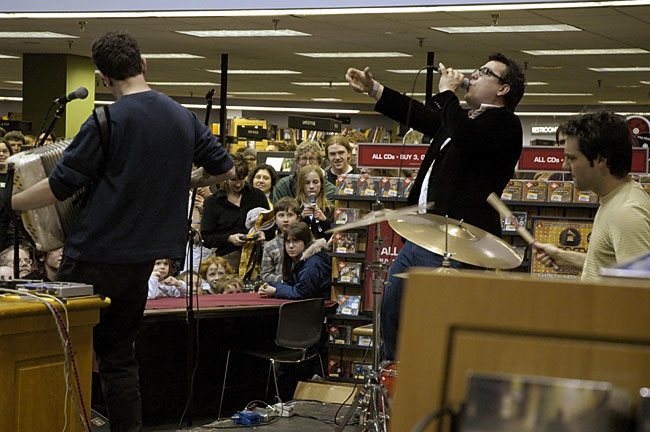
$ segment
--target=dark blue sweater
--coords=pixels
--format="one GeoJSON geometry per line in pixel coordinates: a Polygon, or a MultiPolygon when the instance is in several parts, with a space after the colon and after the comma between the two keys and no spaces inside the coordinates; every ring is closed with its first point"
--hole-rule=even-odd
{"type": "Polygon", "coordinates": [[[182,258],[187,235],[187,216],[188,196],[192,163],[205,168],[208,173],[214,175],[226,172],[232,167],[232,161],[208,128],[197,120],[195,115],[168,97],[152,90],[122,97],[109,107],[112,126],[110,145],[105,153],[100,143],[96,122],[90,115],[49,177],[51,189],[58,200],[64,200],[84,185],[91,185],[86,203],[74,224],[65,242],[64,254],[76,260],[114,264],[143,262],[160,258],[182,258]]]}
{"type": "Polygon", "coordinates": [[[290,280],[285,283],[277,282],[272,282],[269,284],[276,288],[275,298],[291,299],[330,298],[331,276],[332,268],[331,263],[331,259],[325,249],[325,240],[321,239],[314,241],[310,247],[314,246],[313,250],[307,250],[299,261],[294,266],[290,280]]]}

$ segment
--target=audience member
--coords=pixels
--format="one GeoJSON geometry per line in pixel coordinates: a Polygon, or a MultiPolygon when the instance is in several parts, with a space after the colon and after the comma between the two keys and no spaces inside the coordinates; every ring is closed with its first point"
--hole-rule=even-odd
{"type": "MultiPolygon", "coordinates": [[[[275,203],[281,198],[286,196],[295,198],[297,193],[297,180],[298,172],[304,167],[308,165],[321,166],[323,159],[321,154],[322,150],[319,144],[313,141],[305,141],[298,146],[295,152],[296,172],[291,175],[285,177],[280,180],[275,187],[273,193],[273,202],[275,203]]],[[[325,190],[329,201],[333,203],[335,191],[335,185],[327,181],[325,190]]]]}
{"type": "Polygon", "coordinates": [[[358,170],[350,164],[351,158],[351,146],[349,140],[342,135],[332,135],[327,139],[325,147],[325,152],[331,166],[326,172],[328,181],[336,186],[337,176],[350,173],[354,174],[358,173],[358,170]]]}
{"type": "Polygon", "coordinates": [[[12,154],[16,154],[22,151],[22,148],[25,144],[25,138],[23,134],[19,131],[11,131],[5,134],[4,138],[12,149],[12,154]]]}
{"type": "Polygon", "coordinates": [[[190,274],[192,274],[194,285],[194,293],[203,294],[210,294],[210,286],[203,279],[198,272],[186,270],[178,275],[177,279],[185,283],[188,288],[190,287],[190,274]]]}
{"type": "Polygon", "coordinates": [[[63,248],[59,248],[52,251],[44,252],[46,251],[33,250],[33,270],[23,278],[34,280],[42,280],[48,282],[53,281],[62,259],[62,254],[63,248]]]}
{"type": "MultiPolygon", "coordinates": [[[[56,139],[54,133],[50,133],[50,135],[48,135],[43,144],[44,145],[48,145],[53,143],[56,139]]],[[[38,138],[37,142],[40,142],[44,135],[45,135],[45,131],[38,136],[38,138]]]]}
{"type": "MultiPolygon", "coordinates": [[[[201,224],[201,234],[205,246],[215,249],[216,256],[223,256],[234,270],[238,272],[242,246],[246,243],[248,230],[245,224],[248,213],[251,209],[258,207],[269,209],[269,203],[264,193],[257,189],[250,187],[245,180],[248,174],[248,167],[239,155],[231,155],[235,163],[236,169],[236,179],[226,181],[220,189],[205,200],[201,224]]],[[[254,240],[262,243],[265,239],[264,233],[260,231],[256,236],[254,240]]]]}
{"type": "Polygon", "coordinates": [[[271,165],[265,164],[261,164],[254,167],[249,176],[249,184],[265,193],[271,209],[273,208],[272,203],[272,197],[273,189],[277,182],[278,178],[276,171],[271,165]]]}
{"type": "MultiPolygon", "coordinates": [[[[19,278],[23,278],[31,272],[32,258],[31,260],[30,254],[26,248],[20,247],[19,250],[19,278]]],[[[3,250],[0,254],[0,266],[8,266],[14,269],[14,249],[12,245],[3,250]]]]}
{"type": "MultiPolygon", "coordinates": [[[[192,212],[192,228],[197,232],[194,238],[192,261],[193,270],[198,273],[201,262],[212,254],[212,250],[208,247],[204,247],[202,239],[200,235],[202,217],[205,199],[210,196],[210,191],[209,187],[198,187],[195,199],[195,203],[192,212]]],[[[183,271],[189,270],[189,255],[186,255],[183,267],[183,271]]],[[[190,191],[189,201],[191,201],[191,197],[192,191],[190,191]]]]}
{"type": "Polygon", "coordinates": [[[187,287],[186,283],[173,277],[173,267],[170,259],[159,259],[155,261],[152,273],[149,280],[148,293],[147,299],[154,299],[164,297],[182,297],[186,295],[187,291],[187,287]]]}
{"type": "Polygon", "coordinates": [[[265,282],[282,282],[282,268],[284,245],[284,235],[289,225],[298,222],[302,207],[295,198],[285,197],[277,201],[274,207],[275,217],[275,223],[279,231],[275,238],[265,243],[263,253],[260,272],[261,279],[265,282]]]}
{"type": "Polygon", "coordinates": [[[318,167],[309,165],[301,169],[298,175],[298,188],[296,199],[303,207],[302,216],[302,220],[308,224],[315,238],[330,238],[324,233],[330,228],[333,217],[334,207],[327,198],[323,186],[326,182],[322,170],[318,167]]]}
{"type": "Polygon", "coordinates": [[[238,277],[234,275],[228,275],[214,282],[214,284],[210,285],[210,290],[212,294],[226,294],[239,293],[243,292],[243,284],[242,280],[238,277]]]}
{"type": "Polygon", "coordinates": [[[202,262],[199,273],[201,277],[208,285],[211,292],[212,290],[218,280],[227,275],[233,275],[234,273],[232,268],[225,258],[216,256],[212,256],[202,262]]]}
{"type": "Polygon", "coordinates": [[[243,159],[246,164],[247,164],[249,172],[253,170],[257,164],[257,151],[256,149],[251,147],[247,147],[242,153],[243,159]]]}
{"type": "Polygon", "coordinates": [[[314,239],[308,226],[302,221],[289,226],[285,234],[283,265],[283,279],[286,283],[278,282],[264,283],[259,290],[259,296],[266,298],[274,297],[289,299],[330,298],[331,274],[331,260],[326,250],[326,241],[322,239],[314,239]]]}
{"type": "Polygon", "coordinates": [[[350,164],[356,167],[358,164],[358,143],[364,143],[368,142],[366,135],[356,130],[352,130],[346,134],[346,138],[347,138],[350,144],[351,150],[351,157],[350,164]]]}
{"type": "Polygon", "coordinates": [[[34,146],[36,141],[36,137],[33,135],[32,135],[29,134],[24,136],[25,140],[25,145],[30,146],[34,146]]]}
{"type": "Polygon", "coordinates": [[[4,137],[4,136],[7,132],[4,128],[0,127],[0,138],[4,137]]]}
{"type": "Polygon", "coordinates": [[[280,150],[278,146],[274,143],[270,144],[268,144],[265,150],[265,151],[270,152],[274,151],[278,151],[280,150]]]}

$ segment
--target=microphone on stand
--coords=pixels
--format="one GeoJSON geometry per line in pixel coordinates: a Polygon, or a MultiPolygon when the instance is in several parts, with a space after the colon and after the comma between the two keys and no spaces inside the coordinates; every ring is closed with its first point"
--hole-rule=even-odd
{"type": "Polygon", "coordinates": [[[64,105],[73,100],[78,99],[85,99],[89,93],[87,88],[80,86],[75,90],[67,95],[63,95],[53,101],[60,105],[64,105]]]}

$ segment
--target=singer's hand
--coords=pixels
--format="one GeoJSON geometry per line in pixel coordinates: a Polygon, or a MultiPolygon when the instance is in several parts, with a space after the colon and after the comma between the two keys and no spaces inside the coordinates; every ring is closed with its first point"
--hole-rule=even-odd
{"type": "Polygon", "coordinates": [[[374,80],[369,67],[365,67],[363,71],[353,68],[349,68],[345,76],[346,79],[354,91],[361,93],[366,93],[370,92],[373,88],[374,80]]]}
{"type": "Polygon", "coordinates": [[[451,68],[446,68],[443,63],[439,63],[439,71],[440,75],[439,86],[439,92],[443,92],[449,90],[455,92],[461,85],[464,79],[464,75],[458,71],[451,68]]]}

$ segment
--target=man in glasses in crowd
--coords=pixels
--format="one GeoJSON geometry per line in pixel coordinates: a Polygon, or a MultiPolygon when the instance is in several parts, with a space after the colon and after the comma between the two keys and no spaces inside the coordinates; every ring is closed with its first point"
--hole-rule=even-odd
{"type": "MultiPolygon", "coordinates": [[[[464,98],[471,110],[462,109],[456,93],[463,83],[464,75],[457,70],[440,65],[439,93],[433,96],[425,105],[376,81],[367,66],[363,71],[350,67],[345,77],[356,92],[364,92],[376,100],[375,110],[397,121],[433,137],[408,199],[408,205],[434,203],[431,213],[464,221],[497,236],[502,235],[499,215],[485,201],[491,191],[500,195],[511,177],[521,152],[523,136],[521,124],[514,111],[525,91],[525,77],[519,65],[501,53],[489,56],[489,61],[473,72],[464,98]]],[[[403,279],[392,276],[415,266],[440,267],[444,258],[407,241],[392,264],[382,301],[381,328],[386,358],[393,361],[396,357],[397,332],[401,305],[403,279]]],[[[468,267],[462,263],[452,260],[451,265],[456,268],[468,267]]]]}
{"type": "MultiPolygon", "coordinates": [[[[286,176],[279,181],[274,188],[272,200],[274,204],[281,198],[286,197],[295,198],[297,191],[297,180],[300,169],[308,165],[321,166],[323,161],[322,148],[316,141],[305,141],[298,145],[294,153],[295,157],[296,169],[292,175],[286,176]]],[[[328,200],[333,203],[334,202],[335,186],[326,180],[326,195],[328,200]]],[[[323,175],[327,178],[326,174],[323,175]]]]}

